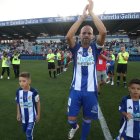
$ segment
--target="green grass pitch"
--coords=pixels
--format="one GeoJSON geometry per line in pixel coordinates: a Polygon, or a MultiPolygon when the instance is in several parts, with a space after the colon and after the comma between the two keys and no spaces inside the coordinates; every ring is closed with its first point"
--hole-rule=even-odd
{"type": "MultiPolygon", "coordinates": [[[[31,73],[32,81],[31,86],[36,88],[39,92],[41,101],[41,117],[40,122],[35,125],[34,134],[34,140],[67,140],[67,136],[69,128],[69,126],[67,123],[67,101],[69,93],[69,89],[72,77],[72,65],[70,65],[68,71],[58,76],[57,79],[53,79],[49,78],[47,67],[47,62],[42,60],[38,61],[28,61],[21,61],[21,71],[27,71],[31,73]]],[[[7,81],[7,77],[5,73],[4,79],[0,80],[0,140],[25,140],[25,137],[22,131],[21,124],[16,121],[16,114],[15,91],[19,87],[18,83],[18,79],[14,79],[13,71],[11,67],[11,79],[7,81]]],[[[104,116],[107,122],[109,128],[114,139],[117,136],[119,128],[120,119],[120,115],[118,111],[118,105],[121,100],[122,96],[127,95],[128,91],[121,86],[119,87],[108,85],[104,85],[101,90],[101,94],[99,97],[99,103],[104,116]]],[[[100,125],[98,121],[93,121],[90,133],[88,140],[104,140],[104,138],[100,125]]],[[[140,62],[128,62],[128,72],[127,81],[133,78],[140,78],[140,62]]],[[[81,127],[76,134],[74,140],[80,140],[81,127]]],[[[78,123],[81,125],[82,111],[78,118],[79,118],[78,123]]],[[[0,70],[1,73],[1,67],[0,70]]]]}

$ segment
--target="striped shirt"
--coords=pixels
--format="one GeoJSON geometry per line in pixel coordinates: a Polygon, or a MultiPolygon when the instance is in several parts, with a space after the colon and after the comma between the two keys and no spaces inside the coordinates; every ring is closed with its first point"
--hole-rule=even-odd
{"type": "Polygon", "coordinates": [[[129,113],[128,112],[132,114],[133,118],[129,120],[128,121],[125,117],[124,120],[123,124],[120,130],[120,134],[123,133],[125,133],[126,136],[137,139],[140,139],[140,100],[136,101],[133,101],[130,96],[125,96],[122,100],[122,101],[119,107],[119,111],[121,112],[125,112],[129,113]]]}
{"type": "Polygon", "coordinates": [[[36,120],[36,102],[40,101],[39,100],[39,96],[38,93],[34,88],[30,88],[30,90],[28,91],[23,91],[23,89],[21,88],[19,88],[16,93],[16,101],[18,105],[19,103],[20,110],[22,121],[22,123],[33,122],[36,120]]]}
{"type": "Polygon", "coordinates": [[[84,48],[79,44],[75,44],[77,45],[73,48],[70,48],[71,51],[73,56],[73,62],[74,66],[73,73],[73,78],[72,83],[71,85],[74,90],[83,91],[92,92],[97,91],[97,84],[96,69],[96,65],[97,57],[99,54],[101,50],[102,49],[97,49],[95,42],[93,42],[88,48],[84,48]]]}

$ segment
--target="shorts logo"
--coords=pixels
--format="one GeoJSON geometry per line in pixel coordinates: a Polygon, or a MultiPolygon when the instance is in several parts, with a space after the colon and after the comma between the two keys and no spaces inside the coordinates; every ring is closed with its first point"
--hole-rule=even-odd
{"type": "Polygon", "coordinates": [[[94,107],[93,105],[91,112],[94,113],[98,113],[98,106],[96,104],[94,107]]]}

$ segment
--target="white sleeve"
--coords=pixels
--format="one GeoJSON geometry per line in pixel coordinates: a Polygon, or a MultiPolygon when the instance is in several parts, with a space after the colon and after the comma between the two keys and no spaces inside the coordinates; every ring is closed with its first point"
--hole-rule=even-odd
{"type": "Polygon", "coordinates": [[[39,95],[36,95],[35,98],[35,102],[38,102],[40,100],[39,95]]]}
{"type": "Polygon", "coordinates": [[[104,44],[103,46],[101,46],[96,43],[97,50],[98,49],[104,48],[104,44]]]}

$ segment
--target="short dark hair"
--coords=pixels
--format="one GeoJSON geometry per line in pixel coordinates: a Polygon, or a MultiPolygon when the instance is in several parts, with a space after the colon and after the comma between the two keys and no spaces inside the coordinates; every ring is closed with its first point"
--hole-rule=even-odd
{"type": "Polygon", "coordinates": [[[21,72],[19,75],[19,77],[22,77],[30,79],[31,77],[29,72],[21,72]]]}
{"type": "Polygon", "coordinates": [[[136,84],[140,85],[140,79],[134,79],[130,80],[130,81],[128,85],[129,86],[133,85],[131,84],[136,84]]]}

